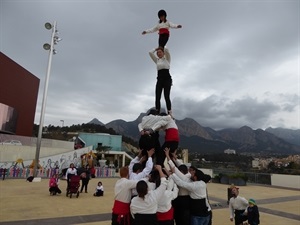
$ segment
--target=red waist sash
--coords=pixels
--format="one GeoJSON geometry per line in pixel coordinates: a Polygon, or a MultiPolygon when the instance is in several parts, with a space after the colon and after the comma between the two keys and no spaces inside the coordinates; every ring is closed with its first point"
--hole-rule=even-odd
{"type": "Polygon", "coordinates": [[[157,212],[157,217],[158,221],[173,220],[174,216],[174,210],[172,206],[171,209],[169,211],[165,212],[161,213],[163,212],[157,212]]]}

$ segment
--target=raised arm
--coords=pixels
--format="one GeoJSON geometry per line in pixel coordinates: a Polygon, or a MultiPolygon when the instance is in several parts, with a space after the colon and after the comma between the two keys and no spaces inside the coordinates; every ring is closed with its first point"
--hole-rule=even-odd
{"type": "Polygon", "coordinates": [[[155,63],[157,63],[157,58],[155,54],[156,50],[157,49],[152,49],[154,50],[149,51],[149,54],[151,58],[154,62],[155,63]]]}
{"type": "Polygon", "coordinates": [[[165,116],[157,116],[157,121],[153,124],[151,128],[153,131],[157,131],[160,128],[168,124],[171,119],[172,121],[172,117],[169,115],[165,116]]]}
{"type": "Polygon", "coordinates": [[[167,47],[164,47],[164,51],[166,60],[170,63],[171,62],[171,58],[170,53],[167,47]]]}
{"type": "Polygon", "coordinates": [[[158,25],[154,26],[154,27],[143,31],[142,34],[143,35],[147,34],[148,33],[153,33],[157,31],[158,31],[158,25]]]}
{"type": "Polygon", "coordinates": [[[169,21],[169,27],[172,28],[176,28],[174,29],[181,28],[182,28],[182,25],[180,25],[173,23],[169,21]]]}

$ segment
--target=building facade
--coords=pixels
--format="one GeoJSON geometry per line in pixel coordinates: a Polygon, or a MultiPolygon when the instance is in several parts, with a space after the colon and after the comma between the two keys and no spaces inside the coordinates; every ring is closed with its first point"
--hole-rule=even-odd
{"type": "Polygon", "coordinates": [[[3,133],[20,135],[25,136],[32,136],[38,93],[39,86],[40,80],[35,76],[1,52],[0,53],[0,132],[3,133]]]}

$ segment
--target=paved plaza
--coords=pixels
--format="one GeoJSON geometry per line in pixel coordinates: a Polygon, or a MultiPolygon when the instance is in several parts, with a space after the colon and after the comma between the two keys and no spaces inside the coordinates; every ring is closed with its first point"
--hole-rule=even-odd
{"type": "MultiPolygon", "coordinates": [[[[0,180],[0,225],[49,225],[47,224],[56,225],[110,225],[111,212],[113,201],[113,189],[117,178],[95,178],[90,181],[88,189],[88,193],[81,193],[78,198],[74,197],[70,198],[65,196],[66,181],[62,180],[60,183],[60,187],[63,192],[61,195],[54,196],[50,196],[48,190],[48,179],[42,179],[41,182],[28,182],[24,179],[12,179],[0,180]],[[94,197],[93,193],[98,181],[102,181],[105,190],[103,197],[94,197]]],[[[275,187],[264,186],[260,186],[248,184],[247,186],[240,187],[240,195],[246,198],[255,198],[260,211],[261,225],[300,225],[300,194],[299,190],[275,187]]],[[[229,221],[229,212],[227,204],[227,185],[212,183],[208,183],[208,190],[209,197],[213,210],[213,225],[233,225],[234,223],[229,221]]]]}

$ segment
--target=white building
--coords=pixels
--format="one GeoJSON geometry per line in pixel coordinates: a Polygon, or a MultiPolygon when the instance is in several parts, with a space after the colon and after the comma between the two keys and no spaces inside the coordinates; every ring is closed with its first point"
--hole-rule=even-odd
{"type": "Polygon", "coordinates": [[[232,149],[227,149],[223,151],[225,152],[223,153],[228,154],[236,154],[236,151],[232,149]]]}

